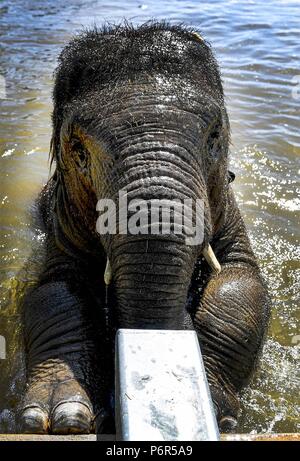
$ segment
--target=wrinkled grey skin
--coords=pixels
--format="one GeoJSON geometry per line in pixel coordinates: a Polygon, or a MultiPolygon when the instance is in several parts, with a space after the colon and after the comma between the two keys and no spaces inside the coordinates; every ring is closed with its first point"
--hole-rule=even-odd
{"type": "Polygon", "coordinates": [[[128,26],[86,32],[72,41],[61,53],[54,91],[53,134],[51,150],[56,170],[39,197],[39,213],[46,236],[44,265],[36,285],[27,295],[24,304],[24,325],[27,356],[28,382],[20,413],[20,431],[41,433],[73,433],[111,430],[109,397],[113,387],[113,338],[116,327],[173,329],[194,328],[198,334],[218,421],[222,431],[234,427],[238,412],[238,393],[249,381],[259,353],[266,328],[269,312],[266,290],[229,182],[228,163],[229,126],[218,68],[210,48],[201,37],[191,31],[163,24],[149,24],[136,29],[128,26]],[[129,199],[203,199],[205,206],[204,242],[196,246],[187,246],[183,235],[99,235],[96,231],[96,202],[103,197],[117,200],[119,190],[127,189],[129,199]],[[222,267],[221,273],[215,276],[201,255],[206,243],[211,245],[222,267]],[[107,257],[111,261],[113,279],[107,294],[103,278],[107,257]]]}

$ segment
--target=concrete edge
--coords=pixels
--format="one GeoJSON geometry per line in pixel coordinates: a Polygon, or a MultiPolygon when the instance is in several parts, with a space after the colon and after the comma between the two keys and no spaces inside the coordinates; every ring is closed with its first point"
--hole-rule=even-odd
{"type": "MultiPolygon", "coordinates": [[[[101,435],[97,436],[94,434],[68,435],[46,435],[24,434],[0,434],[0,442],[13,441],[13,442],[22,441],[62,441],[108,441],[115,441],[115,435],[101,435]]],[[[221,441],[300,441],[300,433],[265,433],[263,434],[221,434],[221,441]]]]}

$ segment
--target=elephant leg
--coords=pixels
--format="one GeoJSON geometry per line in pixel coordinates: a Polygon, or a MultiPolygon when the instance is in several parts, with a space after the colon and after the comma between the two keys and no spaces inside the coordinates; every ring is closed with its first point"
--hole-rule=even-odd
{"type": "Polygon", "coordinates": [[[222,268],[220,274],[209,277],[194,317],[194,326],[198,335],[209,382],[221,430],[229,430],[236,425],[236,420],[239,408],[237,396],[242,387],[248,384],[257,361],[268,323],[269,315],[269,305],[267,291],[259,270],[248,239],[244,224],[233,198],[230,204],[229,218],[212,244],[222,268]]]}
{"type": "Polygon", "coordinates": [[[198,335],[212,395],[217,411],[217,415],[221,430],[231,429],[235,425],[239,407],[237,394],[242,387],[248,383],[258,355],[263,338],[265,321],[265,293],[260,280],[251,268],[245,268],[229,266],[224,268],[219,276],[212,277],[205,288],[201,302],[194,319],[194,325],[198,335]]]}
{"type": "MultiPolygon", "coordinates": [[[[25,339],[27,352],[27,387],[21,408],[21,431],[27,433],[90,433],[97,417],[99,427],[106,417],[106,394],[109,378],[109,371],[102,369],[108,366],[109,358],[105,348],[104,331],[97,342],[97,324],[92,320],[91,311],[96,309],[95,301],[87,295],[87,291],[81,286],[74,287],[74,280],[71,288],[68,282],[55,281],[46,283],[35,288],[26,298],[24,308],[25,339]]],[[[98,308],[97,316],[101,315],[98,308]]]]}

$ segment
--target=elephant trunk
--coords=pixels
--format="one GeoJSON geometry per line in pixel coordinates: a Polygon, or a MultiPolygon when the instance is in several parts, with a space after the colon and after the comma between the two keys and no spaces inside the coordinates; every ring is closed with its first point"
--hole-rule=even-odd
{"type": "MultiPolygon", "coordinates": [[[[167,148],[144,142],[140,145],[136,142],[133,148],[122,150],[116,166],[122,173],[115,192],[115,199],[120,190],[126,190],[128,203],[133,200],[137,203],[141,201],[149,203],[156,199],[182,202],[186,199],[192,200],[191,220],[190,224],[195,230],[196,218],[196,199],[202,200],[204,212],[203,235],[204,239],[193,245],[188,244],[185,233],[153,233],[149,227],[148,231],[133,235],[123,235],[117,234],[112,237],[107,248],[115,290],[117,307],[117,323],[120,328],[182,328],[185,315],[185,308],[189,286],[196,261],[210,232],[210,219],[206,188],[201,173],[201,167],[187,150],[169,142],[167,148]],[[194,173],[193,178],[189,173],[190,163],[195,163],[194,170],[198,175],[194,173]]],[[[164,214],[160,218],[160,225],[164,225],[164,214]]],[[[149,219],[149,226],[154,224],[149,219]]],[[[149,218],[152,216],[149,210],[149,218]]]]}
{"type": "Polygon", "coordinates": [[[133,239],[122,244],[114,252],[112,263],[113,278],[116,290],[117,304],[117,322],[120,327],[127,328],[182,328],[184,319],[185,307],[189,285],[191,279],[195,258],[193,247],[188,247],[182,242],[175,242],[157,238],[148,239],[144,237],[137,240],[133,239]]]}

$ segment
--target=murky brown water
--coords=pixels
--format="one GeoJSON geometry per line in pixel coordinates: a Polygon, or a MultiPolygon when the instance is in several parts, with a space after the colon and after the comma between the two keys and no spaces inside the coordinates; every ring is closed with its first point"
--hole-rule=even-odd
{"type": "Polygon", "coordinates": [[[41,1],[15,0],[0,2],[0,99],[1,113],[0,136],[0,200],[1,206],[0,249],[1,253],[0,334],[6,338],[7,360],[0,360],[0,432],[14,431],[14,408],[24,379],[22,359],[18,345],[20,321],[14,300],[18,286],[19,272],[30,252],[32,240],[38,241],[39,237],[29,230],[28,210],[31,202],[48,176],[48,155],[51,126],[50,122],[52,73],[55,66],[57,53],[75,30],[94,22],[101,24],[104,19],[114,23],[125,17],[139,23],[154,17],[180,21],[197,26],[213,45],[222,68],[232,128],[231,165],[237,176],[234,187],[273,299],[272,320],[261,363],[250,388],[246,389],[242,397],[243,408],[238,431],[245,432],[265,431],[292,432],[299,430],[299,376],[297,372],[300,339],[299,326],[299,173],[300,137],[299,133],[300,81],[300,3],[289,1],[204,1],[164,0],[147,2],[129,1],[74,0],[69,2],[58,0],[41,1]],[[6,94],[1,76],[5,77],[6,94]]]}

